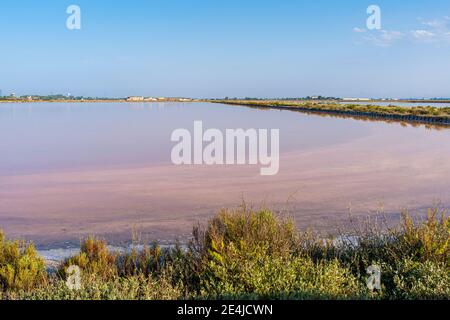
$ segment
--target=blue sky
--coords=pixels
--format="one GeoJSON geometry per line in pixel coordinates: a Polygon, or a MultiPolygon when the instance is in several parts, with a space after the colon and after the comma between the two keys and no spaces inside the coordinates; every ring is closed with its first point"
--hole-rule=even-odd
{"type": "Polygon", "coordinates": [[[108,96],[148,95],[153,96],[229,97],[294,97],[319,94],[346,97],[421,97],[450,96],[450,0],[391,0],[387,1],[277,0],[130,0],[126,1],[82,0],[1,0],[0,5],[0,89],[5,93],[29,94],[70,93],[77,95],[108,96]],[[366,29],[367,7],[373,3],[381,7],[382,29],[373,31],[366,29]],[[81,30],[66,29],[67,7],[73,3],[81,8],[81,30]]]}

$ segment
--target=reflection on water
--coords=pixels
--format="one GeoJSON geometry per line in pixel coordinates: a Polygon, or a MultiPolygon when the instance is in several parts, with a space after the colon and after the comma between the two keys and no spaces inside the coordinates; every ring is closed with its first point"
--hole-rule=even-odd
{"type": "MultiPolygon", "coordinates": [[[[423,127],[430,130],[449,130],[450,126],[447,124],[440,124],[426,123],[411,121],[403,121],[392,119],[386,118],[382,116],[378,117],[374,116],[353,115],[349,113],[347,114],[338,114],[326,111],[322,112],[318,111],[310,112],[303,110],[298,110],[294,108],[288,108],[289,112],[294,112],[306,114],[313,116],[328,117],[342,119],[352,119],[360,121],[371,122],[375,122],[388,123],[400,125],[403,127],[408,127],[410,126],[416,128],[423,127]]],[[[242,107],[261,110],[274,109],[279,109],[279,108],[248,106],[243,105],[242,107]]]]}
{"type": "Polygon", "coordinates": [[[170,140],[172,131],[178,128],[193,129],[194,120],[202,120],[205,128],[231,129],[240,128],[255,128],[280,129],[281,139],[281,152],[310,149],[342,142],[357,138],[369,133],[368,128],[356,122],[327,121],[320,118],[301,116],[275,111],[263,112],[241,108],[233,108],[223,105],[202,103],[181,104],[177,103],[153,104],[103,103],[76,104],[33,103],[29,104],[0,104],[0,174],[65,169],[115,166],[116,165],[146,165],[160,163],[169,163],[172,144],[170,140]]]}
{"type": "Polygon", "coordinates": [[[221,208],[238,205],[242,199],[256,205],[261,204],[290,212],[300,227],[310,227],[329,231],[347,218],[349,210],[356,215],[364,215],[380,209],[395,218],[403,208],[423,209],[439,202],[444,208],[450,205],[450,129],[356,119],[336,116],[203,103],[129,104],[123,103],[63,104],[0,104],[0,227],[11,237],[25,237],[53,249],[55,244],[79,243],[79,238],[91,234],[104,235],[111,244],[127,243],[136,230],[145,239],[171,243],[175,239],[187,239],[195,222],[205,221],[221,208]],[[259,176],[259,166],[175,166],[170,163],[171,133],[176,128],[192,129],[194,120],[201,120],[206,128],[255,128],[280,129],[280,170],[278,175],[270,177],[259,176]]]}

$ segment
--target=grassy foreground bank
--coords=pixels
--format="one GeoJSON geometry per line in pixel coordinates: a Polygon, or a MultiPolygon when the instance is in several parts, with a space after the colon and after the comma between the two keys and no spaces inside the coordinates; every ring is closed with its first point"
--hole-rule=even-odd
{"type": "Polygon", "coordinates": [[[450,107],[439,108],[430,106],[412,107],[388,106],[369,105],[347,104],[342,104],[331,102],[316,102],[302,101],[298,102],[292,101],[262,100],[211,100],[210,102],[233,105],[237,105],[253,107],[283,109],[288,109],[306,112],[325,113],[343,115],[347,115],[357,117],[368,117],[385,119],[397,121],[403,121],[450,125],[450,107]]]}
{"type": "Polygon", "coordinates": [[[235,210],[223,210],[205,226],[198,226],[193,229],[193,237],[187,248],[176,247],[163,249],[156,245],[124,254],[110,252],[104,242],[93,238],[86,239],[81,245],[81,253],[68,259],[61,264],[57,272],[48,273],[42,258],[38,256],[33,246],[22,241],[8,241],[0,232],[0,298],[5,299],[220,299],[228,298],[263,299],[450,299],[450,219],[437,210],[430,210],[426,219],[418,220],[404,213],[402,222],[398,227],[383,231],[371,223],[357,228],[347,237],[342,235],[338,241],[315,236],[311,233],[299,233],[291,220],[278,216],[267,210],[256,211],[244,206],[235,210]],[[371,265],[378,265],[381,269],[381,290],[371,292],[366,285],[367,275],[366,270],[371,265]],[[81,290],[70,290],[66,284],[66,269],[73,264],[81,269],[81,290]]]}

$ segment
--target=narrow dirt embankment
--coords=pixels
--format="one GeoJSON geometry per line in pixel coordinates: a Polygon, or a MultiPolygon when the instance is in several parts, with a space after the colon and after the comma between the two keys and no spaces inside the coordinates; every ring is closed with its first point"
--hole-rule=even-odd
{"type": "Polygon", "coordinates": [[[211,100],[210,102],[230,105],[272,109],[289,110],[300,112],[344,116],[355,118],[368,119],[378,119],[390,121],[418,123],[446,126],[450,126],[450,108],[422,107],[409,107],[387,106],[365,105],[328,103],[304,102],[297,103],[278,101],[268,101],[264,100],[260,101],[246,100],[211,100]]]}

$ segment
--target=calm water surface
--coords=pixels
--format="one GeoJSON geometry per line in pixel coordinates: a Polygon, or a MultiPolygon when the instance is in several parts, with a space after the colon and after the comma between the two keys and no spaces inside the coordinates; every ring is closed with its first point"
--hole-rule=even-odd
{"type": "Polygon", "coordinates": [[[295,219],[298,226],[329,230],[345,220],[349,212],[360,215],[371,214],[379,209],[397,219],[401,209],[420,210],[436,204],[450,208],[450,129],[351,119],[306,114],[284,110],[261,110],[243,107],[203,103],[128,104],[124,103],[90,103],[82,104],[33,103],[29,104],[0,104],[0,226],[10,237],[24,237],[44,246],[55,248],[78,243],[81,237],[91,234],[104,235],[110,242],[128,241],[136,227],[147,240],[158,240],[169,243],[175,239],[188,237],[193,224],[198,221],[205,221],[221,208],[238,205],[241,200],[287,210],[295,219]],[[202,120],[205,128],[251,128],[280,129],[280,171],[276,176],[264,177],[259,175],[259,166],[173,166],[170,161],[172,131],[178,128],[192,129],[194,120],[202,120]]]}
{"type": "Polygon", "coordinates": [[[194,120],[202,120],[204,128],[232,129],[237,128],[279,128],[281,132],[281,152],[305,150],[322,146],[340,143],[369,134],[369,128],[358,122],[332,121],[321,118],[306,117],[301,115],[276,111],[265,111],[205,103],[190,103],[186,104],[166,103],[162,104],[92,103],[80,104],[33,103],[29,104],[0,104],[0,174],[30,173],[51,170],[80,168],[103,167],[118,165],[170,163],[170,153],[173,146],[170,140],[172,131],[178,128],[188,128],[192,133],[194,120]]]}

